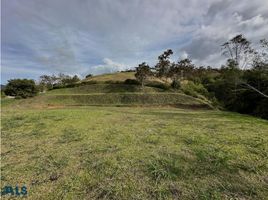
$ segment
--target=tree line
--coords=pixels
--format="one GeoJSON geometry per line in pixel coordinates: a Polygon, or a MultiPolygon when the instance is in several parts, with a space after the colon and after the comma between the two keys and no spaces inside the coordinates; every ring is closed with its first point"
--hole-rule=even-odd
{"type": "Polygon", "coordinates": [[[26,79],[13,79],[9,80],[7,85],[5,87],[4,92],[6,95],[13,96],[16,98],[26,98],[35,96],[39,93],[37,92],[42,92],[48,90],[49,90],[66,87],[71,87],[73,86],[80,81],[80,78],[76,75],[72,76],[63,74],[64,73],[61,73],[57,75],[44,75],[40,76],[39,81],[37,84],[34,80],[26,79]]]}
{"type": "Polygon", "coordinates": [[[242,113],[250,114],[262,117],[268,119],[268,41],[265,39],[260,39],[257,50],[253,48],[251,42],[242,35],[240,34],[221,45],[222,49],[222,54],[226,56],[226,64],[218,69],[210,67],[198,66],[200,67],[195,66],[189,58],[183,59],[176,62],[170,62],[170,56],[174,53],[170,48],[158,57],[158,61],[156,65],[151,67],[143,61],[136,69],[135,77],[140,83],[143,88],[147,80],[151,77],[157,77],[163,80],[173,89],[180,89],[181,82],[184,80],[192,81],[189,87],[203,87],[202,92],[208,99],[216,103],[218,107],[242,113]]]}

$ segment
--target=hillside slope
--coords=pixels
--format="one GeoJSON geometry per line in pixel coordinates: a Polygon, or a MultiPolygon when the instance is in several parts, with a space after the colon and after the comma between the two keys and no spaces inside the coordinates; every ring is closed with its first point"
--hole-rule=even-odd
{"type": "Polygon", "coordinates": [[[179,90],[165,89],[165,84],[162,83],[161,80],[153,77],[148,82],[150,86],[145,86],[143,89],[140,85],[132,84],[125,84],[125,79],[135,79],[134,72],[119,72],[121,73],[107,74],[96,76],[86,79],[70,88],[61,88],[48,91],[33,98],[20,100],[16,100],[16,106],[23,107],[40,107],[63,106],[83,106],[102,105],[107,106],[111,105],[116,106],[171,106],[180,107],[203,108],[212,108],[206,100],[193,97],[185,94],[179,90]]]}

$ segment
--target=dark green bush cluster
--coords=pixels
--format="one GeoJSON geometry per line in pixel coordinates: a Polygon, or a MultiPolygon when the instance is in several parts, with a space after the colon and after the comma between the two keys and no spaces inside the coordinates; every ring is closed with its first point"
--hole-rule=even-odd
{"type": "Polygon", "coordinates": [[[146,84],[146,86],[153,87],[165,90],[169,90],[170,89],[170,85],[166,84],[167,83],[162,83],[158,82],[154,81],[156,82],[150,82],[146,84]]]}
{"type": "Polygon", "coordinates": [[[180,89],[181,87],[180,81],[178,80],[173,80],[171,84],[171,87],[174,89],[180,89]]]}
{"type": "Polygon", "coordinates": [[[138,81],[135,79],[127,79],[123,82],[126,84],[131,85],[140,85],[139,81],[138,81]]]}
{"type": "Polygon", "coordinates": [[[38,92],[38,88],[33,80],[23,79],[11,79],[13,80],[9,80],[7,85],[6,86],[4,91],[6,95],[10,96],[14,96],[16,98],[24,98],[36,96],[38,92]]]}
{"type": "Polygon", "coordinates": [[[99,83],[96,81],[93,80],[89,81],[81,82],[80,85],[93,85],[99,83]]]}
{"type": "Polygon", "coordinates": [[[106,81],[105,82],[105,83],[110,84],[122,84],[122,81],[118,81],[108,80],[106,81]]]}
{"type": "Polygon", "coordinates": [[[199,97],[199,95],[201,95],[205,97],[209,97],[209,93],[205,87],[200,83],[195,83],[191,81],[188,81],[188,83],[184,85],[182,89],[185,94],[195,97],[199,97]]]}

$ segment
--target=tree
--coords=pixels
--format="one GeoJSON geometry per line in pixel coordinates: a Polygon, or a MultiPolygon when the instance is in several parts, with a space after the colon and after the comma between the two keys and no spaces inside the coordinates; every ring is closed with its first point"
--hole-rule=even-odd
{"type": "Polygon", "coordinates": [[[232,59],[234,63],[237,68],[245,69],[247,67],[248,63],[254,54],[256,52],[251,48],[250,43],[241,33],[223,44],[222,45],[223,49],[222,50],[223,55],[227,56],[231,61],[232,59]]]}
{"type": "Polygon", "coordinates": [[[24,98],[36,96],[38,92],[38,89],[34,81],[33,80],[23,79],[11,79],[13,80],[9,80],[8,83],[5,88],[5,94],[10,96],[14,96],[17,98],[24,98]]]}
{"type": "Polygon", "coordinates": [[[188,78],[191,76],[194,70],[194,66],[195,67],[193,63],[192,65],[192,61],[190,59],[186,58],[187,59],[180,60],[177,64],[177,69],[178,67],[177,71],[179,74],[181,78],[181,79],[188,78]]]}
{"type": "Polygon", "coordinates": [[[265,39],[261,39],[260,42],[260,47],[258,51],[257,50],[253,59],[253,67],[267,68],[268,62],[268,41],[265,39]]]}
{"type": "Polygon", "coordinates": [[[75,83],[80,81],[80,78],[76,75],[75,74],[72,78],[72,82],[75,83]]]}
{"type": "MultiPolygon", "coordinates": [[[[263,53],[260,53],[256,51],[252,48],[250,46],[250,42],[241,34],[236,36],[227,42],[222,45],[223,47],[223,54],[228,56],[229,58],[227,61],[228,66],[232,68],[235,68],[245,70],[246,66],[251,62],[252,66],[265,65],[262,58],[266,56],[268,54],[261,52],[263,53]]],[[[234,74],[235,94],[236,94],[238,85],[244,87],[248,88],[248,89],[258,93],[264,97],[268,99],[268,95],[259,90],[245,80],[244,80],[239,77],[243,77],[243,71],[237,71],[240,73],[236,73],[234,74]]],[[[264,50],[267,49],[268,43],[265,39],[264,39],[260,41],[261,45],[264,49],[264,50]]]]}
{"type": "Polygon", "coordinates": [[[79,77],[76,75],[72,76],[66,75],[62,73],[61,73],[57,75],[59,76],[51,75],[53,76],[45,75],[40,76],[40,87],[46,86],[45,87],[48,89],[52,89],[56,87],[63,87],[69,85],[71,85],[80,81],[79,77]]]}
{"type": "Polygon", "coordinates": [[[53,89],[53,87],[58,81],[58,77],[57,77],[54,75],[51,76],[47,75],[44,75],[40,76],[40,85],[46,85],[44,86],[48,89],[53,89]]]}
{"type": "Polygon", "coordinates": [[[164,77],[168,78],[169,74],[169,70],[171,65],[171,63],[169,59],[170,57],[173,53],[174,52],[170,49],[167,50],[162,54],[158,57],[158,62],[155,67],[156,72],[156,76],[161,78],[164,77]]]}
{"type": "Polygon", "coordinates": [[[68,75],[62,75],[60,79],[59,77],[59,85],[61,86],[65,86],[74,84],[80,81],[79,77],[76,75],[75,75],[72,77],[68,75]]]}
{"type": "Polygon", "coordinates": [[[145,81],[149,78],[148,77],[152,75],[152,73],[150,69],[149,65],[147,65],[144,61],[142,64],[138,64],[140,65],[136,68],[136,72],[135,76],[137,80],[141,83],[143,89],[145,81]]]}

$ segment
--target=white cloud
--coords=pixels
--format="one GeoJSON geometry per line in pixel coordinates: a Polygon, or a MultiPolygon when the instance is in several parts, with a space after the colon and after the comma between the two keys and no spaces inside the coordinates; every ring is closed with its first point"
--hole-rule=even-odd
{"type": "Polygon", "coordinates": [[[181,61],[182,60],[188,58],[188,53],[185,51],[183,51],[180,56],[181,61]]]}
{"type": "Polygon", "coordinates": [[[108,58],[104,58],[103,60],[103,64],[92,66],[88,72],[86,73],[91,73],[95,75],[106,73],[111,73],[124,70],[130,68],[125,65],[121,63],[114,62],[114,61],[108,58]]]}

